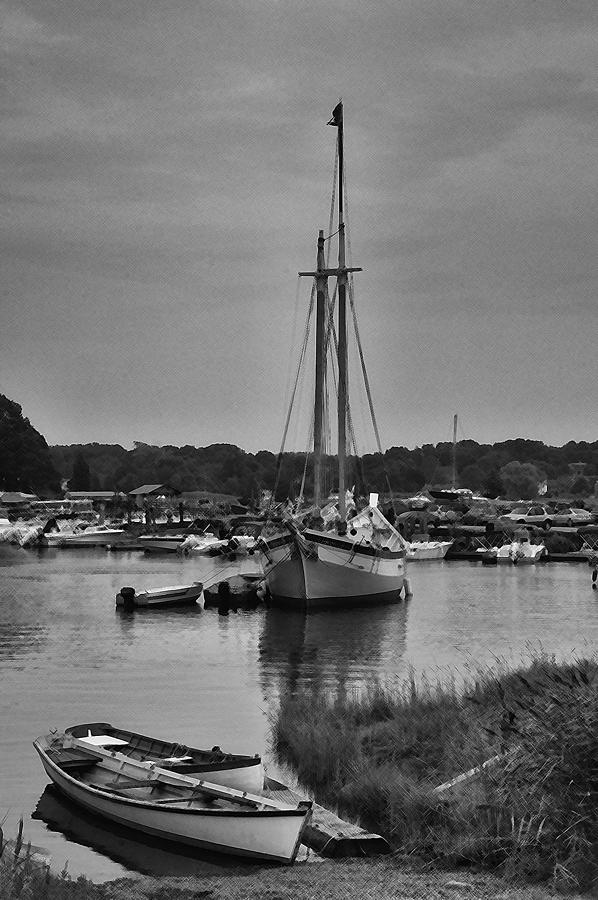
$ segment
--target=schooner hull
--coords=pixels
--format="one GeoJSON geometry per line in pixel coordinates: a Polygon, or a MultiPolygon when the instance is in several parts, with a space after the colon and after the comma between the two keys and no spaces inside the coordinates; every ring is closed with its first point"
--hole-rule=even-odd
{"type": "Polygon", "coordinates": [[[342,549],[324,545],[317,547],[317,555],[304,552],[302,548],[295,546],[290,554],[288,546],[272,553],[272,565],[267,568],[266,576],[273,606],[310,610],[340,608],[398,602],[404,585],[403,555],[389,554],[388,558],[357,555],[353,548],[342,549]]]}

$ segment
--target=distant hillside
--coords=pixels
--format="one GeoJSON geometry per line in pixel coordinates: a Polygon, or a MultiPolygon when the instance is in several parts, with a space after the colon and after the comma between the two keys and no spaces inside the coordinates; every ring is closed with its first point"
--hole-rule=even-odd
{"type": "MultiPolygon", "coordinates": [[[[183,491],[206,491],[230,494],[246,501],[257,500],[263,490],[277,489],[278,499],[312,494],[312,463],[301,453],[284,453],[280,459],[269,450],[247,453],[235,445],[218,443],[205,447],[154,446],[136,441],[133,450],[126,450],[120,445],[98,443],[48,446],[43,436],[23,417],[20,405],[0,394],[0,490],[18,490],[48,496],[61,495],[60,482],[69,482],[72,489],[108,490],[128,492],[145,483],[164,483],[183,491]]],[[[490,445],[464,439],[456,445],[456,467],[458,484],[489,496],[534,497],[540,484],[547,482],[551,496],[590,496],[598,479],[598,442],[570,442],[561,447],[548,446],[538,440],[516,439],[490,445]]],[[[348,483],[355,486],[358,493],[379,492],[413,493],[425,486],[448,486],[452,477],[453,446],[450,442],[426,444],[411,450],[395,445],[383,453],[348,459],[348,483]]],[[[326,490],[336,489],[334,465],[328,460],[326,490]]]]}
{"type": "MultiPolygon", "coordinates": [[[[277,472],[277,456],[267,450],[252,454],[230,444],[214,444],[204,448],[167,446],[159,447],[136,442],[133,450],[127,451],[119,445],[93,444],[50,447],[53,462],[63,478],[71,478],[77,456],[83,456],[90,469],[90,489],[129,491],[145,483],[166,483],[183,491],[204,490],[233,494],[246,499],[258,498],[260,490],[274,488],[277,472]]],[[[492,445],[479,444],[469,440],[456,444],[456,464],[459,484],[490,496],[504,495],[527,496],[517,478],[525,476],[530,484],[528,495],[534,496],[537,484],[547,480],[550,494],[556,495],[590,495],[598,476],[598,443],[571,442],[560,448],[550,447],[539,441],[516,439],[492,445]]],[[[349,460],[349,483],[356,485],[359,492],[377,491],[414,492],[426,485],[449,485],[451,480],[453,447],[450,441],[416,448],[392,447],[382,455],[370,454],[349,460]]],[[[278,494],[280,498],[298,495],[304,478],[306,495],[310,494],[312,473],[303,453],[285,453],[279,463],[278,494]]],[[[330,464],[328,489],[335,488],[333,468],[330,464]]]]}
{"type": "Polygon", "coordinates": [[[54,466],[46,440],[30,423],[28,419],[23,417],[21,406],[0,394],[0,489],[53,496],[60,493],[60,474],[54,466]]]}

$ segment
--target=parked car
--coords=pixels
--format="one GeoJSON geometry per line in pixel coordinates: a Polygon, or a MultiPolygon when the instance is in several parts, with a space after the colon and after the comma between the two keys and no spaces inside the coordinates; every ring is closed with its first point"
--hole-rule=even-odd
{"type": "Polygon", "coordinates": [[[579,508],[568,507],[557,510],[552,516],[552,523],[555,525],[564,525],[570,527],[574,527],[580,525],[588,525],[593,523],[594,519],[593,515],[587,510],[579,508]]]}
{"type": "Polygon", "coordinates": [[[521,505],[514,508],[509,512],[501,516],[519,524],[528,524],[541,526],[548,528],[554,523],[554,512],[550,509],[546,507],[537,505],[521,505]]]}

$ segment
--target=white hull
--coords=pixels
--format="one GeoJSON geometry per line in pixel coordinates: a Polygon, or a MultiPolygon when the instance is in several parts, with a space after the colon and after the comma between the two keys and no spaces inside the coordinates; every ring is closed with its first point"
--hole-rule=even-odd
{"type": "Polygon", "coordinates": [[[494,547],[489,550],[480,547],[478,551],[484,558],[490,561],[495,560],[497,564],[506,565],[528,565],[537,563],[543,557],[547,555],[547,551],[545,545],[519,544],[515,543],[505,545],[499,548],[494,547]]]}
{"type": "Polygon", "coordinates": [[[188,535],[166,535],[162,536],[152,535],[140,535],[136,541],[137,545],[147,552],[176,552],[188,535]]]}
{"type": "Polygon", "coordinates": [[[121,529],[90,530],[92,529],[76,533],[65,533],[63,532],[51,533],[44,535],[44,540],[48,547],[78,547],[101,546],[111,546],[129,541],[131,536],[125,531],[121,529]]]}
{"type": "MultiPolygon", "coordinates": [[[[388,557],[375,555],[356,549],[353,541],[336,537],[327,539],[330,543],[313,542],[317,551],[317,557],[307,553],[290,538],[288,542],[269,551],[271,562],[265,562],[264,569],[273,605],[305,609],[340,608],[398,601],[405,582],[404,553],[389,553],[388,557]]],[[[310,544],[315,533],[306,532],[305,537],[310,544]]]]}
{"type": "MultiPolygon", "coordinates": [[[[171,606],[196,603],[203,591],[203,583],[197,581],[191,585],[182,585],[159,588],[136,592],[131,600],[135,607],[143,607],[147,608],[171,606]]],[[[127,606],[126,598],[119,592],[116,596],[116,606],[127,606]]]]}
{"type": "MultiPolygon", "coordinates": [[[[277,808],[219,808],[218,802],[208,802],[199,795],[176,803],[176,788],[171,797],[156,802],[150,799],[137,799],[94,787],[71,776],[52,761],[38,740],[34,744],[48,776],[60,791],[71,800],[92,812],[120,825],[169,841],[194,847],[264,860],[292,863],[296,855],[304,828],[310,816],[310,809],[305,807],[281,809],[277,808]]],[[[140,782],[140,795],[151,793],[153,781],[148,781],[147,786],[140,782]]]]}
{"type": "Polygon", "coordinates": [[[444,559],[453,541],[422,541],[420,542],[410,542],[407,547],[406,554],[407,561],[414,561],[444,559]]]}

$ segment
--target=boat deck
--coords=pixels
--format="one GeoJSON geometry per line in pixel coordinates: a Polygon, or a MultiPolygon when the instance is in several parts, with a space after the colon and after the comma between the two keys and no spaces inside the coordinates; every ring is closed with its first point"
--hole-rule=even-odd
{"type": "MultiPolygon", "coordinates": [[[[335,857],[371,856],[390,852],[390,847],[386,839],[379,835],[370,833],[358,826],[342,819],[334,813],[314,802],[312,808],[312,816],[302,836],[302,843],[314,850],[322,856],[335,857]]],[[[297,802],[301,798],[284,785],[270,778],[266,778],[265,791],[270,798],[286,803],[297,802]]]]}

